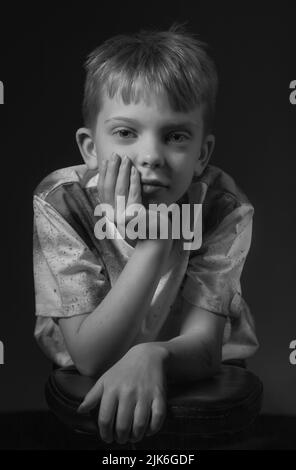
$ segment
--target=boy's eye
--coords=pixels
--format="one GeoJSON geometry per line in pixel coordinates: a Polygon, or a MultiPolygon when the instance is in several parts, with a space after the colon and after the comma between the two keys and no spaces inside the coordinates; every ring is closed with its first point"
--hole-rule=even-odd
{"type": "Polygon", "coordinates": [[[126,138],[130,136],[130,134],[134,134],[132,132],[126,129],[119,129],[112,134],[117,135],[122,138],[126,138]]]}
{"type": "Polygon", "coordinates": [[[173,136],[173,137],[172,141],[178,143],[182,143],[190,138],[189,137],[187,134],[177,133],[179,132],[174,132],[169,135],[170,137],[173,136]]]}
{"type": "MultiPolygon", "coordinates": [[[[172,141],[174,143],[182,143],[190,139],[190,136],[186,134],[178,132],[172,132],[168,135],[167,139],[172,141]]],[[[114,132],[113,131],[113,135],[117,135],[121,138],[126,139],[131,137],[135,137],[135,133],[127,129],[122,128],[124,129],[119,129],[114,132]]]]}

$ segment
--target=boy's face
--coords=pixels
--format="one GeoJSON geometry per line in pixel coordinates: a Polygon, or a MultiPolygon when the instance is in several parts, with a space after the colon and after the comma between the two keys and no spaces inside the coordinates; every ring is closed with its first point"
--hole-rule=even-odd
{"type": "Polygon", "coordinates": [[[122,97],[118,95],[111,99],[107,96],[104,97],[102,106],[98,116],[94,132],[84,136],[84,144],[80,142],[80,147],[83,153],[87,152],[84,158],[89,167],[100,169],[102,161],[110,158],[114,152],[122,156],[127,155],[140,173],[143,203],[164,203],[168,205],[179,200],[185,193],[190,185],[194,173],[200,175],[208,162],[214,146],[214,135],[203,136],[203,119],[201,106],[190,112],[174,112],[171,108],[165,92],[157,94],[149,94],[147,103],[143,98],[137,103],[124,104],[122,97]],[[157,180],[165,186],[152,188],[142,184],[142,180],[157,180]]]}

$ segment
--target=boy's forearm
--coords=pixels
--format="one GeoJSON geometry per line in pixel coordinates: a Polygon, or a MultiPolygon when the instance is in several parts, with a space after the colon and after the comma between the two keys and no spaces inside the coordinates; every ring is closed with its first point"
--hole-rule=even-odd
{"type": "Polygon", "coordinates": [[[76,365],[81,372],[88,375],[102,374],[126,353],[131,346],[150,304],[160,278],[163,266],[168,256],[171,245],[171,240],[145,240],[138,243],[133,254],[110,291],[100,304],[82,323],[77,333],[76,342],[76,365]]]}
{"type": "Polygon", "coordinates": [[[168,341],[146,343],[148,347],[159,349],[161,354],[164,349],[165,353],[165,367],[167,379],[169,383],[185,382],[198,380],[213,376],[219,371],[221,363],[221,351],[220,347],[210,340],[205,338],[199,331],[193,331],[192,333],[188,333],[174,338],[168,341]]]}

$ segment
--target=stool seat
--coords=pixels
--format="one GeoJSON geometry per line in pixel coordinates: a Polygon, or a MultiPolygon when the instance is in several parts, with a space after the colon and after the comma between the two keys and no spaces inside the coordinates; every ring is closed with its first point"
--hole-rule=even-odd
{"type": "MultiPolygon", "coordinates": [[[[235,433],[244,429],[249,426],[260,412],[263,392],[263,386],[258,377],[248,370],[238,366],[222,364],[219,374],[211,378],[192,383],[173,385],[168,386],[167,407],[167,415],[160,433],[186,434],[195,435],[204,438],[215,436],[235,433]]],[[[67,367],[54,370],[49,377],[45,387],[45,394],[48,405],[52,412],[65,424],[70,428],[83,433],[94,435],[98,435],[97,421],[98,409],[94,409],[88,414],[78,414],[77,409],[85,396],[95,383],[95,379],[81,375],[74,367],[67,367]]]]}

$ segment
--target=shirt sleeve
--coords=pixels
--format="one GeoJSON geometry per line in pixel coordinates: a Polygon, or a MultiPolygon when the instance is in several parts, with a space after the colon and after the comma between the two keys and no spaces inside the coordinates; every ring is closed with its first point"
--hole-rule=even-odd
{"type": "Polygon", "coordinates": [[[109,289],[109,282],[106,278],[100,258],[86,244],[70,225],[52,206],[38,196],[34,196],[33,256],[36,315],[40,317],[68,317],[92,312],[104,297],[109,289]]]}
{"type": "Polygon", "coordinates": [[[243,267],[250,247],[252,234],[252,224],[254,209],[250,203],[245,203],[236,208],[224,218],[217,228],[208,235],[205,235],[201,248],[195,252],[191,252],[190,256],[185,279],[182,290],[182,295],[188,302],[217,314],[232,318],[239,317],[244,304],[241,294],[241,288],[240,279],[243,267]]]}

